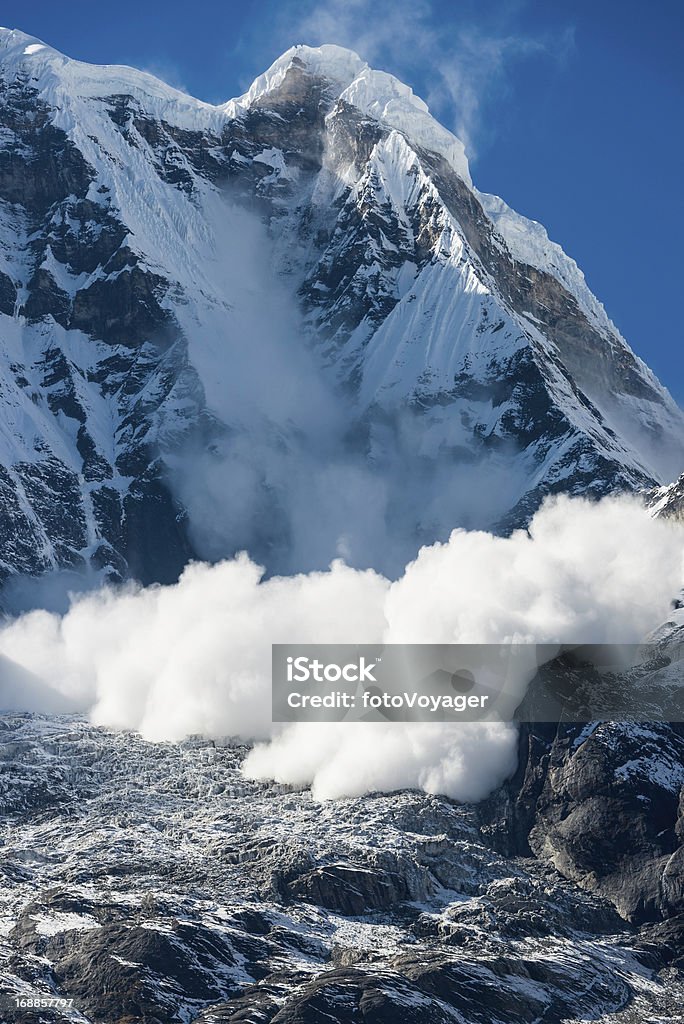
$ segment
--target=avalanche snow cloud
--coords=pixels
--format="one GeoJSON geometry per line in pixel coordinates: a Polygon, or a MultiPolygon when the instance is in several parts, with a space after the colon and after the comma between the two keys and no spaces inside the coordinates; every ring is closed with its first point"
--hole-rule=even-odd
{"type": "Polygon", "coordinates": [[[454,531],[447,542],[423,548],[394,583],[372,570],[356,570],[336,560],[327,571],[264,579],[262,569],[245,555],[214,565],[193,563],[176,585],[101,591],[77,598],[64,616],[36,610],[7,624],[0,633],[2,707],[38,711],[87,711],[95,724],[139,730],[151,740],[177,740],[192,733],[257,741],[244,767],[248,775],[301,785],[311,784],[316,798],[334,798],[368,791],[415,787],[465,800],[481,799],[509,774],[515,763],[515,729],[501,723],[274,726],[270,721],[270,644],[279,642],[354,643],[635,642],[663,620],[683,580],[684,532],[680,526],[651,518],[634,499],[610,498],[597,503],[561,497],[547,502],[525,530],[504,539],[484,532],[454,531]]]}

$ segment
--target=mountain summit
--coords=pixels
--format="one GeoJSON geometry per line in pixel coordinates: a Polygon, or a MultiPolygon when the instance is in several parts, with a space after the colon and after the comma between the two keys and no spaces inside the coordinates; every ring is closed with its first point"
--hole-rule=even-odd
{"type": "Polygon", "coordinates": [[[602,494],[663,486],[680,473],[684,459],[684,414],[619,334],[577,268],[539,225],[473,188],[462,143],[436,121],[409,87],[337,46],[291,48],[240,97],[219,106],[205,104],[135,69],[74,62],[23,32],[0,30],[0,332],[0,527],[3,577],[69,569],[146,582],[173,580],[191,557],[218,558],[246,547],[275,572],[323,566],[336,554],[392,573],[425,544],[459,525],[505,531],[525,525],[547,493],[602,494]]]}

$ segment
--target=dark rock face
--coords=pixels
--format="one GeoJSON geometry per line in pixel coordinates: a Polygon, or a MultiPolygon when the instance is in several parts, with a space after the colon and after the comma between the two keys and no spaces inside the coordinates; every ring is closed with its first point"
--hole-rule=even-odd
{"type": "Polygon", "coordinates": [[[28,76],[20,76],[11,82],[1,81],[0,86],[3,115],[2,127],[8,135],[0,153],[0,196],[9,203],[33,210],[40,216],[72,194],[83,196],[94,174],[77,148],[64,133],[51,123],[50,112],[28,80],[28,76]]]}
{"type": "Polygon", "coordinates": [[[13,315],[17,296],[17,291],[14,283],[8,275],[0,272],[0,313],[7,315],[13,315]]]}
{"type": "Polygon", "coordinates": [[[675,969],[682,970],[684,966],[684,915],[679,914],[674,917],[643,927],[634,939],[634,944],[637,954],[644,963],[658,967],[672,965],[675,969]]]}
{"type": "Polygon", "coordinates": [[[573,726],[523,727],[521,732],[520,763],[516,777],[506,789],[491,799],[483,811],[487,831],[513,850],[530,852],[551,864],[565,876],[610,900],[624,918],[637,923],[680,914],[683,908],[684,829],[682,815],[684,784],[684,729],[678,725],[625,725],[605,723],[590,727],[573,726]]]}
{"type": "Polygon", "coordinates": [[[386,910],[405,900],[416,899],[427,894],[431,888],[427,877],[421,877],[414,865],[397,863],[385,868],[378,863],[372,866],[333,864],[317,867],[291,881],[287,887],[290,895],[344,915],[357,916],[373,910],[386,910]]]}
{"type": "Polygon", "coordinates": [[[97,282],[76,293],[69,321],[69,327],[82,330],[112,344],[135,345],[149,340],[160,346],[171,344],[174,336],[170,315],[162,310],[159,300],[163,298],[166,283],[160,276],[142,271],[136,266],[123,270],[111,281],[97,282]]]}
{"type": "Polygon", "coordinates": [[[202,1000],[218,1000],[229,988],[219,980],[223,969],[234,965],[234,955],[229,945],[193,926],[177,924],[165,932],[146,927],[107,925],[90,932],[66,933],[46,944],[50,957],[55,962],[54,973],[56,984],[97,1020],[116,1022],[127,1014],[134,1018],[156,1017],[163,1020],[173,1013],[178,997],[202,1000]]]}

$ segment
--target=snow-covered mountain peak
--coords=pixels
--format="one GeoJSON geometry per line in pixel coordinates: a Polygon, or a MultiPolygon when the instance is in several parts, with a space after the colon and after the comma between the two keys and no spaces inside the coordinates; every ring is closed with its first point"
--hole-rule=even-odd
{"type": "Polygon", "coordinates": [[[387,72],[373,69],[353,51],[331,44],[318,47],[299,45],[292,47],[276,60],[266,72],[258,77],[244,95],[227,102],[223,108],[229,117],[234,117],[250,107],[267,105],[267,98],[282,89],[291,71],[303,72],[326,83],[329,101],[333,107],[340,103],[349,105],[382,124],[400,131],[415,145],[443,156],[461,178],[470,185],[471,180],[463,143],[432,116],[427,105],[409,86],[387,72]]]}
{"type": "Polygon", "coordinates": [[[257,77],[244,95],[228,102],[225,107],[232,115],[234,107],[249,107],[280,87],[291,69],[298,68],[318,77],[323,78],[336,87],[340,93],[368,66],[354,51],[335,45],[327,44],[319,47],[300,45],[293,46],[284,53],[262,74],[257,77]]]}
{"type": "MultiPolygon", "coordinates": [[[[463,147],[404,83],[338,46],[295,47],[278,59],[241,98],[214,107],[133,68],[83,64],[20,32],[0,29],[0,328],[3,344],[0,362],[0,582],[9,575],[85,567],[109,576],[171,582],[191,557],[219,558],[245,546],[279,572],[308,566],[327,565],[340,540],[355,564],[377,564],[380,534],[399,538],[383,564],[390,575],[415,554],[416,545],[447,534],[456,524],[504,530],[526,523],[547,493],[597,494],[662,485],[682,471],[684,415],[620,337],[574,262],[549,240],[543,228],[471,188],[463,147]],[[299,482],[309,478],[309,438],[325,436],[325,467],[346,494],[349,466],[360,480],[371,474],[387,489],[369,525],[337,502],[314,558],[301,536],[299,482]],[[301,396],[303,387],[335,412],[320,431],[301,396]],[[207,540],[197,522],[223,522],[226,506],[234,511],[224,534],[207,540]],[[201,467],[188,481],[175,467],[198,447],[201,467]],[[234,507],[234,473],[246,483],[247,505],[234,507]],[[207,480],[221,477],[227,490],[205,493],[207,480]]],[[[301,484],[313,509],[320,501],[301,484]]]]}
{"type": "Polygon", "coordinates": [[[13,68],[16,72],[20,69],[31,69],[37,61],[43,67],[47,61],[65,63],[69,59],[38,38],[25,33],[19,30],[0,27],[0,57],[5,75],[13,68]]]}
{"type": "Polygon", "coordinates": [[[9,55],[15,52],[22,52],[28,47],[40,46],[50,50],[42,41],[19,30],[5,27],[0,27],[0,50],[3,54],[3,60],[9,55]]]}
{"type": "Polygon", "coordinates": [[[119,95],[129,95],[137,99],[149,113],[172,124],[186,128],[220,128],[226,117],[220,108],[199,100],[167,84],[150,73],[123,65],[96,65],[70,58],[37,38],[14,29],[0,28],[0,57],[3,79],[8,82],[28,79],[42,101],[64,114],[54,122],[68,129],[71,125],[88,119],[83,101],[119,95]]]}

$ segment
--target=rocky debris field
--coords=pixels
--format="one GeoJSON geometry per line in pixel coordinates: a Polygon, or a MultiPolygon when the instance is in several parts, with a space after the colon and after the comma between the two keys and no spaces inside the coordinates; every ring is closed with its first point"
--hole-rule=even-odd
{"type": "MultiPolygon", "coordinates": [[[[641,825],[633,815],[635,839],[612,864],[590,828],[571,842],[569,821],[592,814],[581,788],[591,776],[596,806],[600,806],[607,771],[616,771],[615,800],[660,803],[660,815],[675,814],[678,797],[668,776],[673,808],[659,797],[657,770],[649,781],[636,769],[619,773],[631,741],[647,751],[646,738],[601,725],[570,745],[556,735],[536,762],[523,755],[517,778],[480,807],[460,806],[442,797],[404,792],[320,804],[307,792],[247,781],[240,771],[246,748],[197,739],[178,744],[148,743],[135,734],[99,729],[78,718],[13,715],[0,718],[0,947],[2,978],[0,1020],[14,1022],[242,1024],[357,1024],[500,1024],[594,1021],[628,1024],[684,1021],[684,917],[672,870],[668,900],[639,902],[634,894],[643,876],[646,892],[662,856],[654,847],[674,841],[675,831],[640,846],[641,825]],[[73,1001],[70,1006],[37,1008],[16,1003],[57,996],[73,1001]]],[[[612,805],[605,799],[595,825],[610,838],[612,805]]],[[[521,733],[521,750],[543,743],[530,727],[521,733]]],[[[671,756],[682,764],[682,749],[672,745],[671,756]]]]}

